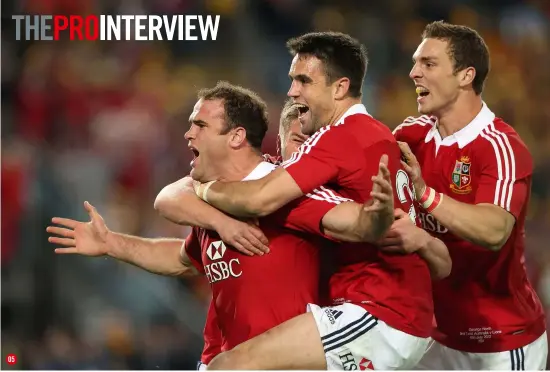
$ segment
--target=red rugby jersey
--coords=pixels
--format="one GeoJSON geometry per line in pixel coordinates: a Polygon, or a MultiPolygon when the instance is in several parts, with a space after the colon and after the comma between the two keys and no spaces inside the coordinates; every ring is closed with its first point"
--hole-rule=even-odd
{"type": "MultiPolygon", "coordinates": [[[[213,303],[224,343],[222,349],[228,350],[245,341],[268,330],[289,319],[305,312],[308,303],[318,303],[320,299],[319,247],[327,242],[321,237],[320,227],[323,216],[331,209],[345,199],[333,194],[329,197],[320,193],[316,199],[305,197],[295,200],[271,215],[259,219],[259,225],[269,241],[270,253],[260,256],[245,256],[223,242],[216,232],[195,227],[186,240],[185,247],[187,253],[196,268],[208,278],[212,289],[213,303]]],[[[248,179],[260,178],[266,175],[276,166],[263,161],[248,179]]]]}
{"type": "Polygon", "coordinates": [[[453,267],[450,276],[434,283],[434,302],[437,325],[433,338],[445,345],[458,350],[470,352],[497,352],[515,349],[534,341],[545,331],[545,320],[542,306],[527,277],[524,261],[524,226],[529,198],[533,163],[530,153],[515,130],[498,117],[484,104],[479,114],[465,128],[441,140],[434,117],[423,116],[416,118],[409,118],[393,131],[397,140],[407,142],[420,163],[425,182],[434,189],[460,202],[471,204],[490,203],[500,206],[515,217],[516,223],[508,240],[499,252],[491,251],[453,235],[430,214],[422,210],[419,214],[424,228],[446,243],[453,262],[453,267]]]}
{"type": "MultiPolygon", "coordinates": [[[[389,155],[389,167],[396,192],[394,205],[408,211],[412,218],[415,213],[410,182],[400,163],[400,150],[394,137],[387,127],[370,116],[361,103],[351,107],[336,124],[324,127],[312,135],[288,161],[282,164],[306,195],[324,185],[347,198],[363,203],[370,199],[372,184],[371,176],[378,174],[379,160],[383,154],[389,155]]],[[[330,290],[333,303],[351,302],[362,307],[394,328],[419,337],[428,337],[431,331],[433,312],[431,277],[427,265],[417,254],[399,255],[384,253],[374,245],[342,243],[335,251],[335,271],[330,281],[330,290]]]]}

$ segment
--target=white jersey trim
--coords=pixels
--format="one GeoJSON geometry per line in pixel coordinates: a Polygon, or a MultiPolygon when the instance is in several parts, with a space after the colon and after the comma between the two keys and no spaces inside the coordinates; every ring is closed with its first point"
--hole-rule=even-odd
{"type": "Polygon", "coordinates": [[[269,162],[261,161],[255,168],[252,172],[245,177],[242,181],[256,180],[262,178],[270,173],[277,168],[277,166],[269,162]]]}
{"type": "Polygon", "coordinates": [[[451,146],[457,143],[459,148],[463,148],[476,139],[487,126],[493,123],[496,117],[494,113],[490,110],[484,102],[482,102],[482,107],[480,111],[473,120],[459,131],[442,139],[437,128],[437,122],[433,127],[426,135],[425,142],[427,143],[433,139],[435,139],[437,147],[442,146],[451,146]]]}
{"type": "Polygon", "coordinates": [[[345,198],[338,195],[332,190],[328,189],[323,186],[318,187],[320,188],[315,189],[310,193],[306,194],[306,196],[312,199],[330,202],[330,203],[339,204],[345,202],[352,202],[352,199],[345,198]]]}
{"type": "Polygon", "coordinates": [[[290,158],[282,163],[281,166],[285,168],[299,161],[304,154],[308,154],[311,150],[318,142],[322,136],[332,128],[332,126],[325,126],[317,131],[310,137],[299,147],[298,151],[294,152],[290,158]]]}
{"type": "Polygon", "coordinates": [[[515,155],[512,147],[506,134],[495,129],[494,122],[489,125],[479,134],[492,145],[497,163],[497,172],[498,178],[495,186],[494,199],[493,203],[509,211],[511,203],[516,176],[515,161],[515,155]]]}
{"type": "Polygon", "coordinates": [[[296,163],[302,158],[303,154],[308,154],[311,150],[318,142],[324,133],[328,132],[332,127],[337,126],[344,124],[345,119],[350,116],[360,114],[371,116],[367,111],[365,106],[362,104],[356,104],[351,106],[334,125],[329,125],[321,128],[317,131],[307,140],[301,145],[298,151],[294,152],[290,158],[280,164],[285,168],[296,163]]]}
{"type": "Polygon", "coordinates": [[[418,117],[414,117],[410,116],[405,119],[402,124],[399,125],[391,132],[395,135],[397,131],[405,127],[417,125],[424,126],[429,125],[433,126],[437,123],[435,117],[431,117],[426,115],[425,115],[418,117]]]}

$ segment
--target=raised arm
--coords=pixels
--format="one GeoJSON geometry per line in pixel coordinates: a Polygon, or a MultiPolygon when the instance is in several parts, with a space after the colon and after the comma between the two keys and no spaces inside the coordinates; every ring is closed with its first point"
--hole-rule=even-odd
{"type": "MultiPolygon", "coordinates": [[[[493,251],[499,250],[507,242],[515,223],[515,217],[511,212],[506,210],[502,204],[497,200],[497,204],[482,202],[474,204],[463,203],[441,194],[428,186],[422,178],[420,166],[416,158],[406,143],[400,141],[399,145],[407,162],[402,162],[414,185],[417,198],[421,205],[452,233],[464,239],[493,251]]],[[[517,199],[524,200],[528,191],[526,185],[519,182],[514,192],[517,199]]],[[[477,193],[483,192],[477,189],[477,193]]],[[[495,183],[498,181],[495,176],[495,183]]]]}
{"type": "Polygon", "coordinates": [[[85,201],[84,205],[90,217],[90,221],[86,223],[70,219],[54,217],[52,222],[63,227],[53,226],[46,227],[48,233],[58,235],[49,237],[49,242],[62,246],[54,250],[59,254],[78,254],[95,257],[100,256],[110,256],[156,274],[171,276],[178,276],[197,275],[198,271],[192,264],[185,250],[184,239],[149,239],[113,232],[108,229],[102,217],[91,204],[85,201]]]}
{"type": "Polygon", "coordinates": [[[251,255],[262,255],[269,252],[268,240],[260,229],[251,222],[243,222],[229,216],[201,200],[197,197],[193,189],[193,180],[189,177],[185,177],[163,188],[156,198],[154,206],[161,216],[173,222],[181,225],[196,226],[215,231],[218,233],[223,241],[231,245],[244,254],[251,255]]]}

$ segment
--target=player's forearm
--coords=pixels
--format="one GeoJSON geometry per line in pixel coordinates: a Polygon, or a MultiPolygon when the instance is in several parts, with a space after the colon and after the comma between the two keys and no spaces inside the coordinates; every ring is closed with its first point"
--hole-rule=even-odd
{"type": "Polygon", "coordinates": [[[258,201],[259,197],[259,189],[256,182],[215,182],[207,189],[207,202],[220,210],[237,217],[253,217],[260,216],[262,211],[260,207],[261,203],[258,201]]]}
{"type": "Polygon", "coordinates": [[[263,180],[254,180],[256,181],[238,182],[215,182],[207,189],[207,202],[217,208],[231,215],[239,217],[263,217],[277,210],[281,205],[274,195],[264,190],[263,180]]]}
{"type": "Polygon", "coordinates": [[[365,212],[362,205],[352,202],[348,202],[340,204],[332,209],[322,218],[322,224],[325,234],[337,240],[349,242],[368,242],[372,243],[380,239],[387,231],[394,221],[393,212],[388,215],[375,212],[365,212]]]}
{"type": "Polygon", "coordinates": [[[182,262],[180,254],[182,245],[184,241],[180,239],[149,239],[128,235],[118,233],[110,232],[107,240],[108,250],[107,254],[112,257],[131,264],[153,273],[162,275],[173,276],[177,276],[193,274],[194,271],[192,266],[185,266],[182,262]]]}
{"type": "Polygon", "coordinates": [[[508,238],[512,227],[507,219],[502,216],[501,210],[495,209],[500,207],[488,205],[473,205],[459,202],[445,195],[438,207],[430,213],[452,233],[464,239],[492,250],[499,250],[504,244],[508,238]]]}
{"type": "Polygon", "coordinates": [[[199,188],[198,192],[199,196],[210,204],[227,213],[239,217],[262,217],[274,212],[291,201],[303,195],[302,191],[291,175],[282,168],[278,168],[265,177],[257,180],[242,182],[215,182],[209,186],[203,185],[203,189],[199,188]]]}
{"type": "Polygon", "coordinates": [[[230,218],[222,212],[206,203],[197,197],[192,187],[181,187],[175,184],[172,184],[165,187],[156,198],[154,206],[161,216],[176,224],[190,226],[195,226],[210,230],[214,230],[227,219],[230,218]]]}
{"type": "Polygon", "coordinates": [[[374,243],[383,237],[391,226],[394,221],[394,217],[393,210],[373,211],[365,212],[361,206],[360,214],[356,224],[356,229],[358,230],[358,234],[362,237],[362,241],[365,242],[374,243]]]}
{"type": "Polygon", "coordinates": [[[449,276],[452,268],[452,262],[446,245],[440,240],[434,237],[429,236],[428,232],[423,232],[427,235],[426,242],[417,252],[421,258],[425,260],[429,268],[431,275],[434,280],[439,280],[449,276]]]}

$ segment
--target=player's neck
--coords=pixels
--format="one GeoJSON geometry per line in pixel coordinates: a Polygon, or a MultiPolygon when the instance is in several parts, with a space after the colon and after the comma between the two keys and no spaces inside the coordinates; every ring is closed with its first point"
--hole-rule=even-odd
{"type": "Polygon", "coordinates": [[[333,125],[337,123],[340,119],[350,108],[356,104],[360,104],[361,102],[361,98],[346,98],[338,103],[336,106],[332,116],[327,124],[328,125],[333,125]]]}
{"type": "Polygon", "coordinates": [[[466,126],[478,115],[482,108],[483,103],[480,95],[476,95],[474,96],[460,98],[447,109],[436,115],[438,120],[438,128],[441,138],[444,138],[453,134],[464,128],[466,126]]]}
{"type": "Polygon", "coordinates": [[[219,179],[223,181],[233,182],[234,181],[240,181],[250,174],[263,160],[262,156],[253,150],[249,150],[251,151],[236,152],[227,160],[227,164],[222,175],[219,179]]]}

